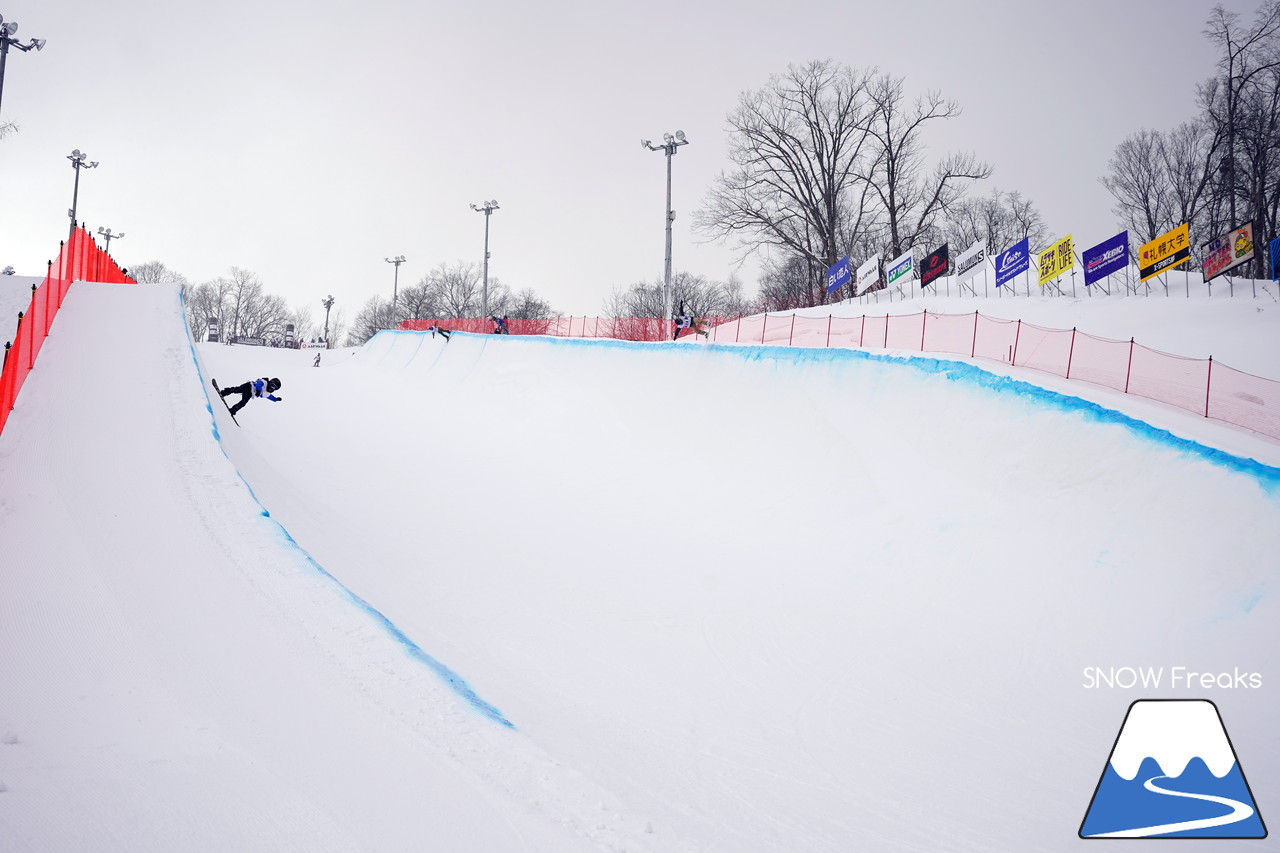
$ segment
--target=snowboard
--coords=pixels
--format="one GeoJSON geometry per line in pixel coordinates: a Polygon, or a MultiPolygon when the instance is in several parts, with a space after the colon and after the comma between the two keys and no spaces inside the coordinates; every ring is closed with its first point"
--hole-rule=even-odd
{"type": "Polygon", "coordinates": [[[222,401],[233,421],[238,427],[238,422],[234,414],[231,413],[231,409],[229,405],[221,394],[221,390],[215,378],[211,380],[212,385],[218,394],[218,398],[222,401]]]}

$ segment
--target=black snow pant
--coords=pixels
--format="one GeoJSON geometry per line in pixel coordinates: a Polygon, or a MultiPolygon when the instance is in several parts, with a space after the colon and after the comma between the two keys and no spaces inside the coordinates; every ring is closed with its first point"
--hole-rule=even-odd
{"type": "Polygon", "coordinates": [[[227,397],[229,394],[238,393],[242,395],[241,400],[230,408],[230,412],[233,417],[245,406],[252,396],[252,382],[247,382],[238,386],[221,389],[220,394],[223,398],[227,397]]]}

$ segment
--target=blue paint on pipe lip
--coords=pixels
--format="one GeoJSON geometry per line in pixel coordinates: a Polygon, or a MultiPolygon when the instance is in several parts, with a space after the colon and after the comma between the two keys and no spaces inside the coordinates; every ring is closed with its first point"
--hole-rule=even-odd
{"type": "MultiPolygon", "coordinates": [[[[382,613],[350,589],[325,569],[296,541],[285,527],[273,518],[233,463],[233,469],[260,510],[260,516],[274,526],[290,548],[296,551],[311,568],[338,588],[345,597],[372,618],[387,634],[404,648],[410,657],[423,664],[442,680],[461,698],[487,718],[507,728],[515,730],[515,725],[493,705],[480,697],[462,677],[423,649],[382,613]]],[[[230,461],[223,446],[209,396],[209,385],[202,373],[188,329],[188,346],[191,357],[204,389],[214,438],[226,458],[230,461]]],[[[179,303],[183,303],[179,292],[179,303]]]]}
{"type": "MultiPolygon", "coordinates": [[[[905,356],[836,347],[816,348],[747,344],[726,344],[708,343],[693,345],[670,342],[646,342],[530,335],[503,337],[503,343],[617,349],[645,352],[659,351],[692,355],[712,352],[728,354],[749,362],[766,361],[821,364],[862,360],[892,365],[940,376],[949,381],[967,383],[997,394],[1011,394],[1036,400],[1048,408],[1079,413],[1097,422],[1115,424],[1152,443],[1197,457],[1223,468],[1252,478],[1272,495],[1280,494],[1280,468],[1204,445],[1098,403],[1045,388],[1023,380],[992,373],[968,362],[917,355],[905,356]]],[[[379,335],[422,335],[422,332],[384,330],[379,335]]],[[[461,337],[476,337],[487,343],[490,336],[457,332],[461,337]]]]}

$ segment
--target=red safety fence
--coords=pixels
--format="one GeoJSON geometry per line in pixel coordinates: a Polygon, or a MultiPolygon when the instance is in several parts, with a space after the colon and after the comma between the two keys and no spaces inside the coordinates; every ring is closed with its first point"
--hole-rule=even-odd
{"type": "Polygon", "coordinates": [[[33,286],[32,300],[26,311],[19,314],[14,340],[5,344],[3,369],[0,373],[0,431],[1,433],[27,376],[35,366],[36,358],[59,310],[72,282],[78,280],[114,283],[136,283],[122,271],[108,255],[99,248],[91,235],[82,227],[76,226],[69,242],[62,244],[57,260],[49,262],[46,278],[40,286],[33,286]]]}
{"type": "MultiPolygon", "coordinates": [[[[1102,386],[1171,405],[1280,439],[1280,382],[1231,368],[1212,359],[1192,359],[1161,352],[1129,341],[1109,340],[1078,331],[1040,327],[1029,323],[987,317],[979,313],[951,315],[925,311],[917,314],[845,317],[804,317],[794,314],[709,319],[709,341],[809,347],[848,347],[946,353],[991,360],[1102,386]]],[[[568,318],[540,320],[508,320],[510,333],[648,341],[671,340],[672,323],[654,318],[568,318]]],[[[404,321],[399,329],[423,331],[436,324],[451,330],[491,334],[495,324],[486,318],[404,321]]],[[[682,329],[679,338],[693,333],[682,329]]]]}

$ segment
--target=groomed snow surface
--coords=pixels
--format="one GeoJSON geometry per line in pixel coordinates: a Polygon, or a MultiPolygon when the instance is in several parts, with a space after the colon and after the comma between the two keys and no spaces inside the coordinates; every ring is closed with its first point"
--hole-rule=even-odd
{"type": "MultiPolygon", "coordinates": [[[[1203,698],[1216,702],[1264,819],[1280,809],[1280,748],[1275,691],[1280,683],[1280,444],[1167,407],[1017,369],[899,354],[726,346],[382,332],[362,348],[315,353],[190,342],[176,287],[75,284],[0,440],[0,851],[639,851],[1064,850],[1081,844],[1076,833],[1130,703],[1137,698],[1203,698]],[[1260,672],[1261,688],[1087,689],[1081,672],[1089,666],[1260,672]],[[284,402],[251,401],[234,425],[210,387],[265,375],[282,377],[284,402]]],[[[1081,328],[1192,356],[1206,355],[1131,331],[1081,328]]]]}

